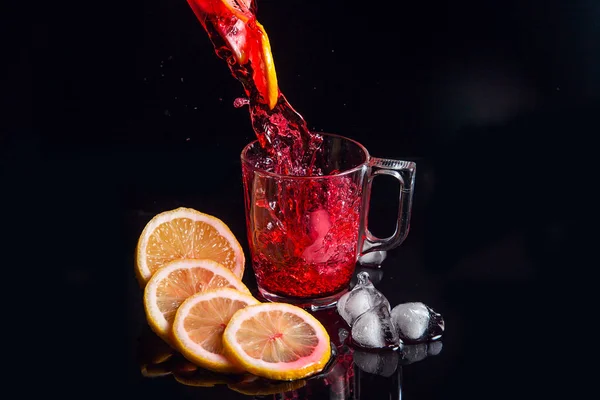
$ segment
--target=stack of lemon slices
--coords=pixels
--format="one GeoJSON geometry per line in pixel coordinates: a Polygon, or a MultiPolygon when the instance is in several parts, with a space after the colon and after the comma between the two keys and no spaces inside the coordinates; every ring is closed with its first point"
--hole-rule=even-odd
{"type": "Polygon", "coordinates": [[[144,290],[144,308],[149,326],[161,338],[194,364],[212,371],[226,373],[248,372],[262,378],[278,380],[297,380],[321,371],[331,356],[330,340],[327,331],[317,319],[301,308],[285,303],[262,303],[254,298],[242,280],[245,262],[242,248],[230,229],[219,218],[188,208],[177,208],[157,215],[148,222],[141,234],[136,251],[136,275],[144,290]]]}

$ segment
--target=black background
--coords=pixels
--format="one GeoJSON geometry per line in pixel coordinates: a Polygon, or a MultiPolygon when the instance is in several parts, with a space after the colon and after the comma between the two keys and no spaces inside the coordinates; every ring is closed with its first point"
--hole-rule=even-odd
{"type": "MultiPolygon", "coordinates": [[[[257,15],[269,34],[281,90],[314,130],[343,134],[364,144],[374,156],[417,160],[418,170],[412,231],[402,248],[393,251],[383,267],[399,284],[384,277],[382,289],[393,302],[423,300],[446,316],[448,330],[442,353],[405,372],[406,398],[525,398],[543,392],[555,396],[558,382],[541,370],[557,370],[566,364],[556,360],[573,357],[553,337],[582,338],[569,316],[572,277],[577,281],[586,268],[578,261],[577,234],[588,219],[581,182],[590,140],[600,131],[598,120],[600,79],[600,3],[593,1],[520,1],[346,2],[335,0],[261,0],[257,15]]],[[[150,0],[100,3],[23,4],[19,14],[2,27],[7,46],[1,148],[3,181],[10,238],[8,260],[32,259],[39,283],[56,282],[46,300],[47,340],[61,340],[43,361],[62,360],[52,390],[87,394],[126,385],[128,392],[155,398],[211,395],[177,392],[172,385],[142,380],[132,355],[141,326],[139,290],[133,284],[133,247],[145,223],[156,213],[184,204],[223,218],[246,248],[239,157],[240,149],[253,138],[247,111],[231,105],[243,91],[214,51],[205,33],[184,0],[150,0]]],[[[385,234],[395,207],[391,182],[381,181],[374,193],[373,231],[385,234]]],[[[245,280],[253,279],[249,265],[245,280]]]]}

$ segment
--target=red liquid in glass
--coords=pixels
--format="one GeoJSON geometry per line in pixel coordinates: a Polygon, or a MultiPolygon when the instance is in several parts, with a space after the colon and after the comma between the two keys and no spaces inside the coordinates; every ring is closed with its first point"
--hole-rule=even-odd
{"type": "MultiPolygon", "coordinates": [[[[355,267],[363,187],[348,176],[337,176],[324,180],[315,181],[299,180],[293,181],[282,179],[277,194],[271,197],[256,195],[251,199],[247,197],[246,202],[253,201],[255,213],[247,214],[253,267],[259,286],[271,293],[287,297],[291,296],[300,298],[323,297],[337,293],[347,287],[355,267]]],[[[232,74],[243,85],[247,98],[253,129],[264,152],[252,160],[253,167],[282,175],[301,176],[323,176],[322,170],[314,163],[323,140],[321,135],[310,132],[304,119],[292,107],[279,90],[276,105],[271,108],[261,93],[265,93],[261,77],[250,62],[239,63],[241,48],[249,55],[260,51],[261,33],[255,18],[256,7],[252,0],[228,0],[232,4],[245,12],[248,21],[243,21],[222,6],[222,0],[187,0],[207,32],[218,56],[226,61],[232,74]]],[[[243,177],[246,189],[253,188],[253,171],[244,164],[243,177]]]]}
{"type": "Polygon", "coordinates": [[[324,297],[335,294],[346,288],[353,274],[356,259],[362,197],[362,187],[348,176],[333,176],[319,180],[298,180],[266,178],[268,183],[278,188],[275,201],[269,194],[270,190],[263,190],[260,179],[255,179],[251,169],[244,165],[244,186],[254,189],[254,207],[247,214],[247,222],[253,266],[258,284],[265,290],[276,295],[301,298],[324,297]]]}

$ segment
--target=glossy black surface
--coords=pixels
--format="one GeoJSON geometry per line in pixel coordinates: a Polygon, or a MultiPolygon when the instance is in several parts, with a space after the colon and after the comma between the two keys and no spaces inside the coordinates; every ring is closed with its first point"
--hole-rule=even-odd
{"type": "MultiPolygon", "coordinates": [[[[593,338],[593,329],[572,314],[581,307],[574,296],[588,292],[582,289],[592,262],[580,262],[580,226],[590,225],[583,186],[588,139],[598,133],[599,52],[598,3],[590,1],[468,1],[405,3],[352,7],[341,1],[264,1],[259,2],[259,18],[270,34],[281,89],[314,129],[342,134],[363,143],[374,156],[416,160],[418,167],[411,232],[403,246],[388,253],[377,286],[391,302],[422,301],[443,315],[446,323],[441,353],[401,367],[389,377],[358,372],[360,399],[397,399],[400,385],[404,399],[556,398],[576,365],[572,358],[585,355],[583,339],[593,338]]],[[[233,100],[242,94],[184,0],[154,0],[144,2],[45,4],[12,21],[25,42],[6,63],[9,68],[0,151],[6,231],[10,238],[5,260],[18,266],[17,292],[6,296],[33,311],[25,317],[36,329],[19,327],[20,342],[33,353],[23,359],[36,361],[36,380],[18,388],[83,398],[124,396],[142,399],[244,398],[223,386],[205,388],[182,385],[170,376],[151,379],[141,375],[139,340],[148,332],[141,306],[142,292],[134,281],[133,250],[143,226],[155,213],[180,206],[192,207],[224,219],[247,251],[239,152],[253,137],[246,108],[233,109],[233,100]],[[33,282],[43,286],[38,293],[21,282],[33,282]]],[[[382,178],[373,191],[371,222],[375,234],[390,234],[396,206],[393,182],[382,178]]],[[[309,399],[331,399],[329,386],[315,383],[309,399]]],[[[253,288],[252,268],[248,264],[244,281],[253,288]]]]}

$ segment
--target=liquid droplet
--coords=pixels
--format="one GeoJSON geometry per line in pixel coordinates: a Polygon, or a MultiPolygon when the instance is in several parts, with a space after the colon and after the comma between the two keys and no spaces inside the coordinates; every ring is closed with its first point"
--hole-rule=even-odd
{"type": "Polygon", "coordinates": [[[249,99],[239,97],[241,98],[236,98],[233,103],[234,107],[236,108],[240,108],[244,106],[249,104],[249,99]]]}

